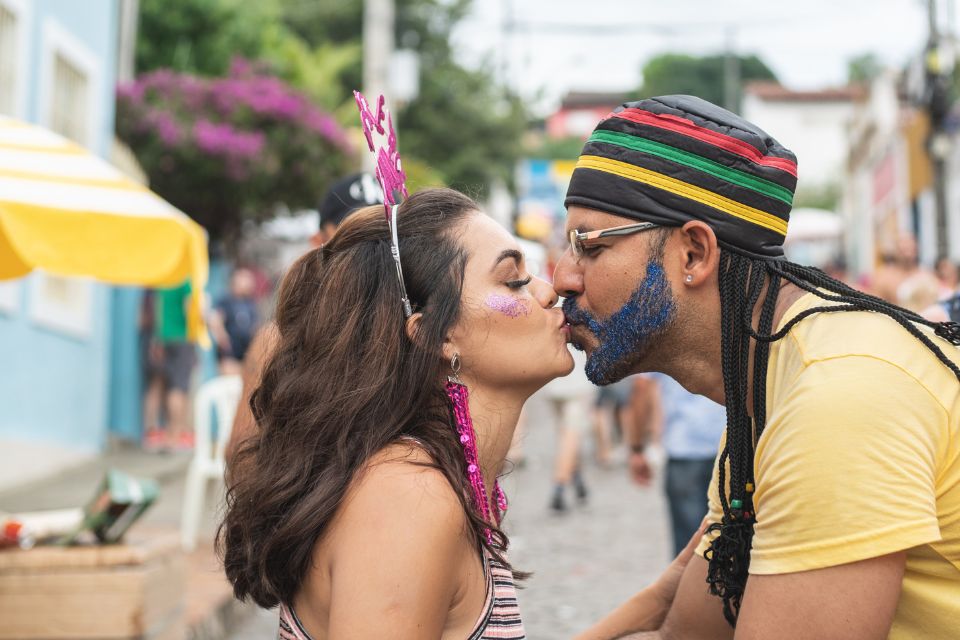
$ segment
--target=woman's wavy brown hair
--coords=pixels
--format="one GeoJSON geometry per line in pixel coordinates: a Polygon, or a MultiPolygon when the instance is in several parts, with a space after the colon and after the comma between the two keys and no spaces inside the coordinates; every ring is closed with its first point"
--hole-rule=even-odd
{"type": "MultiPolygon", "coordinates": [[[[470,198],[450,189],[429,189],[415,193],[400,205],[398,213],[399,242],[407,291],[415,310],[424,313],[415,342],[408,337],[382,207],[372,207],[351,215],[327,244],[306,254],[293,265],[281,286],[276,315],[278,344],[250,401],[258,432],[242,444],[232,464],[224,519],[218,532],[218,548],[237,599],[250,598],[264,609],[292,601],[310,567],[315,544],[324,534],[355,475],[372,455],[405,436],[415,438],[459,495],[478,549],[485,547],[500,558],[483,533],[488,526],[474,510],[462,450],[443,385],[450,366],[441,356],[442,344],[459,317],[466,259],[457,234],[468,216],[479,208],[470,198]]],[[[506,548],[507,538],[498,530],[493,537],[499,547],[506,548]]]]}

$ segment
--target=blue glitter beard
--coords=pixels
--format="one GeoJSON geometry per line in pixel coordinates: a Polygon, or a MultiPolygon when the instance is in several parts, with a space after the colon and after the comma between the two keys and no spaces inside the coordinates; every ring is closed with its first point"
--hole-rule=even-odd
{"type": "Polygon", "coordinates": [[[668,325],[674,314],[675,307],[671,289],[661,263],[649,262],[645,276],[627,302],[606,320],[597,320],[588,312],[577,307],[575,298],[567,298],[562,307],[569,323],[585,325],[594,335],[599,343],[588,358],[585,369],[588,379],[596,385],[605,385],[618,381],[627,375],[631,366],[646,350],[652,339],[668,325]]]}

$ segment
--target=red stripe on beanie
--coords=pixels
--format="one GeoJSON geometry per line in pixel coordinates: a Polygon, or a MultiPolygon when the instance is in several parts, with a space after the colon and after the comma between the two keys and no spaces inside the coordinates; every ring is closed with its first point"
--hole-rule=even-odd
{"type": "Polygon", "coordinates": [[[640,109],[628,108],[618,112],[611,113],[609,117],[616,117],[642,124],[648,125],[682,134],[708,143],[745,158],[757,164],[782,170],[796,177],[797,173],[796,163],[788,159],[774,156],[766,156],[747,142],[701,127],[686,119],[678,116],[667,114],[656,114],[640,109]]]}

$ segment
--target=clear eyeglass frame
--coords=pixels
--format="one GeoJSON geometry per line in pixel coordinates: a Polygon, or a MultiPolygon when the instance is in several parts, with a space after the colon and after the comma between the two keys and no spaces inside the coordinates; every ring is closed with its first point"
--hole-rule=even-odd
{"type": "Polygon", "coordinates": [[[585,250],[603,238],[622,237],[664,226],[650,222],[642,222],[586,232],[581,232],[577,229],[571,230],[568,235],[570,249],[575,258],[579,260],[584,254],[585,250]]]}

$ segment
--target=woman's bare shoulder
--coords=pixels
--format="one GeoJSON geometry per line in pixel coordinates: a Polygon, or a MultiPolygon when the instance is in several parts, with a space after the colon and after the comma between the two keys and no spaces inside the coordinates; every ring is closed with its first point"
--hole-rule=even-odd
{"type": "Polygon", "coordinates": [[[462,502],[443,471],[436,467],[429,454],[414,442],[399,442],[388,446],[370,458],[357,473],[345,495],[336,518],[337,536],[352,535],[355,530],[375,526],[382,530],[389,529],[400,535],[418,533],[436,538],[460,539],[467,530],[468,523],[462,502]]]}

